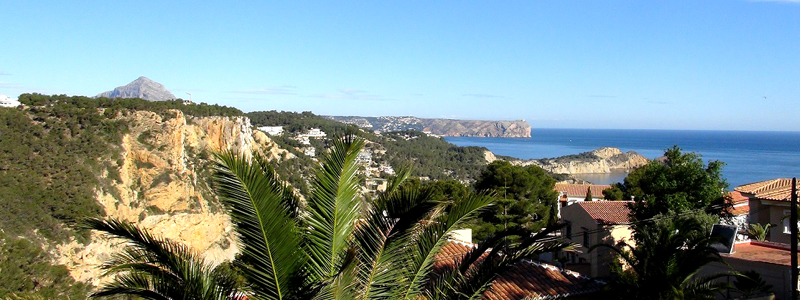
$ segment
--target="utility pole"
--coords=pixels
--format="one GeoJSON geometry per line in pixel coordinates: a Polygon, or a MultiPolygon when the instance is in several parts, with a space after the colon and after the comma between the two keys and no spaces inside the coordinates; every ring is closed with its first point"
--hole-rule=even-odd
{"type": "Polygon", "coordinates": [[[792,296],[792,300],[798,300],[798,259],[797,255],[798,247],[798,216],[797,211],[798,207],[797,188],[797,179],[792,177],[791,200],[790,225],[791,259],[792,296]]]}
{"type": "Polygon", "coordinates": [[[188,92],[186,93],[189,97],[189,100],[191,103],[192,99],[192,94],[188,92]]]}

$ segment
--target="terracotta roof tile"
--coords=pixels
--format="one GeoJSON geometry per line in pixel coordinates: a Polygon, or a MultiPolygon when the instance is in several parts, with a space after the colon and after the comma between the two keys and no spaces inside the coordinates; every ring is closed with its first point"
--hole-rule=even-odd
{"type": "Polygon", "coordinates": [[[732,206],[728,211],[733,215],[740,215],[749,213],[749,198],[743,195],[738,191],[733,191],[728,193],[726,199],[732,206]]]}
{"type": "MultiPolygon", "coordinates": [[[[601,290],[603,283],[590,279],[572,271],[562,270],[550,265],[529,261],[524,261],[517,264],[496,278],[491,287],[485,294],[483,299],[494,300],[506,300],[556,298],[597,292],[601,290]]],[[[458,242],[448,242],[437,255],[434,270],[438,271],[454,267],[457,263],[473,246],[469,244],[458,242]]]]}
{"type": "Polygon", "coordinates": [[[586,197],[586,193],[589,188],[591,188],[592,197],[599,198],[603,197],[602,191],[612,187],[609,185],[600,185],[580,184],[576,184],[556,183],[554,189],[557,191],[565,194],[569,197],[586,197]]]}
{"type": "Polygon", "coordinates": [[[628,224],[630,221],[629,217],[630,209],[626,206],[633,201],[583,201],[572,205],[577,205],[584,210],[599,224],[613,225],[620,224],[628,224]]]}
{"type": "Polygon", "coordinates": [[[723,254],[723,258],[731,258],[749,261],[760,262],[787,266],[791,266],[791,252],[789,248],[789,245],[777,243],[752,241],[748,243],[738,243],[734,245],[734,253],[730,254],[723,254]]]}
{"type": "Polygon", "coordinates": [[[785,201],[789,201],[791,194],[791,179],[787,178],[780,178],[776,179],[753,183],[740,186],[735,188],[734,190],[745,194],[750,194],[757,198],[770,200],[785,201]]]}

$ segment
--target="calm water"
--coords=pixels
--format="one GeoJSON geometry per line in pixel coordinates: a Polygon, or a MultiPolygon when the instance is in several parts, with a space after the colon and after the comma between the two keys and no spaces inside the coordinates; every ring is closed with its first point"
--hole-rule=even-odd
{"type": "MultiPolygon", "coordinates": [[[[648,158],[652,159],[663,155],[664,150],[674,145],[678,145],[684,150],[698,153],[706,160],[719,160],[726,163],[723,173],[731,187],[774,178],[800,176],[800,132],[705,131],[653,130],[611,130],[589,129],[532,129],[532,138],[482,138],[450,137],[444,138],[449,142],[459,146],[484,146],[496,154],[526,159],[550,158],[589,151],[603,147],[616,147],[624,152],[634,151],[648,158]]],[[[600,184],[620,181],[625,177],[624,172],[615,174],[587,174],[581,178],[600,184]]]]}

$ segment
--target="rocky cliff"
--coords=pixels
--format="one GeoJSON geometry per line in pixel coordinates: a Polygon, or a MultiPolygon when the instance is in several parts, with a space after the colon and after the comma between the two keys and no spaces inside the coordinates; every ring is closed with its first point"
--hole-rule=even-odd
{"type": "MultiPolygon", "coordinates": [[[[122,139],[122,152],[114,165],[119,167],[102,174],[110,183],[97,190],[97,198],[108,216],[133,222],[158,235],[184,242],[214,264],[233,259],[239,248],[233,233],[230,218],[221,208],[209,185],[212,152],[227,149],[245,153],[260,151],[273,161],[293,156],[280,149],[263,132],[251,130],[250,120],[244,117],[206,117],[200,118],[185,116],[178,110],[171,110],[166,117],[147,111],[137,111],[125,117],[132,124],[130,130],[122,139]]],[[[76,280],[97,284],[104,281],[97,266],[119,250],[118,242],[98,235],[93,235],[88,243],[83,244],[73,240],[56,247],[55,255],[58,263],[65,265],[76,280]]]]}
{"type": "Polygon", "coordinates": [[[157,82],[153,81],[146,77],[142,76],[127,85],[118,87],[112,90],[97,95],[96,97],[119,98],[139,98],[152,101],[161,101],[175,99],[177,98],[161,84],[157,82]]]}
{"type": "Polygon", "coordinates": [[[531,127],[525,120],[509,121],[492,121],[470,120],[438,119],[433,119],[410,117],[395,117],[391,116],[375,117],[339,116],[331,116],[327,118],[346,123],[356,125],[363,128],[367,128],[381,132],[401,131],[408,130],[426,131],[436,135],[445,136],[490,137],[531,137],[531,127]]]}
{"type": "Polygon", "coordinates": [[[604,173],[609,173],[613,170],[629,170],[640,167],[648,163],[649,160],[635,152],[631,151],[624,153],[620,149],[607,147],[575,155],[571,155],[554,158],[523,161],[513,161],[512,163],[520,165],[536,165],[550,172],[558,174],[581,174],[604,173]]]}

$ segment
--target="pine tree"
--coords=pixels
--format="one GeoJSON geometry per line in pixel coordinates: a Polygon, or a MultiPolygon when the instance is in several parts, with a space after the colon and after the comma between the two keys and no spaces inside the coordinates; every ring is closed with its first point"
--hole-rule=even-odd
{"type": "Polygon", "coordinates": [[[587,189],[587,191],[585,201],[591,201],[593,200],[591,191],[591,187],[590,185],[587,189]]]}

